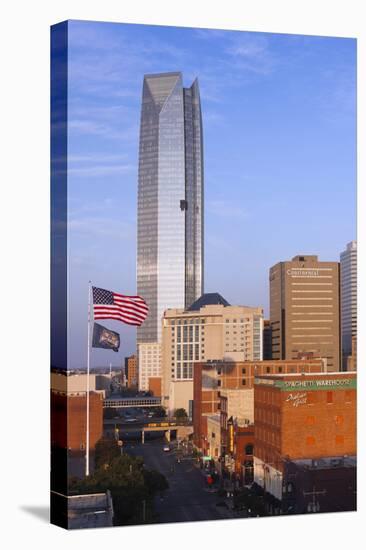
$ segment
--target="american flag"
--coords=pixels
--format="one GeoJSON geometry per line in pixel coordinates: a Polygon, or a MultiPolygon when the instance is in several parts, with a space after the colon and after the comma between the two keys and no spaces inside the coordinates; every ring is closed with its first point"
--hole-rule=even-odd
{"type": "Polygon", "coordinates": [[[126,296],[107,290],[95,287],[92,288],[93,294],[94,319],[115,319],[131,325],[140,326],[146,318],[148,313],[148,307],[144,299],[139,296],[126,296]]]}

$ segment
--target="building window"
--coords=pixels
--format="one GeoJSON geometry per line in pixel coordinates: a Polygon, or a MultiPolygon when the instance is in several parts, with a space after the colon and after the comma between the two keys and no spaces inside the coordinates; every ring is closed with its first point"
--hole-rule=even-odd
{"type": "Polygon", "coordinates": [[[315,417],[313,416],[308,416],[306,420],[306,424],[311,425],[313,425],[315,422],[315,417]]]}
{"type": "Polygon", "coordinates": [[[308,436],[306,439],[306,444],[310,446],[314,445],[315,443],[315,438],[312,436],[308,436]]]}
{"type": "Polygon", "coordinates": [[[248,455],[253,455],[253,446],[252,444],[248,444],[247,446],[246,444],[245,450],[245,454],[248,455]]]}
{"type": "Polygon", "coordinates": [[[351,403],[352,401],[352,396],[353,392],[350,390],[346,390],[345,395],[345,402],[347,403],[351,403]]]}
{"type": "Polygon", "coordinates": [[[221,386],[221,380],[218,380],[217,383],[218,386],[221,386]]]}
{"type": "Polygon", "coordinates": [[[242,385],[246,385],[246,380],[244,379],[242,379],[242,385]]]}
{"type": "Polygon", "coordinates": [[[267,374],[270,373],[270,367],[266,367],[266,372],[267,374]]]}
{"type": "Polygon", "coordinates": [[[342,435],[336,435],[335,439],[335,443],[338,445],[340,445],[344,444],[344,436],[342,435]]]}
{"type": "Polygon", "coordinates": [[[335,423],[338,425],[342,425],[344,419],[342,415],[336,415],[335,418],[335,423]]]}
{"type": "Polygon", "coordinates": [[[333,402],[333,392],[329,391],[328,390],[326,397],[327,404],[332,404],[333,402]]]}
{"type": "Polygon", "coordinates": [[[242,374],[246,374],[246,368],[242,368],[242,374]]]}
{"type": "Polygon", "coordinates": [[[278,367],[278,373],[282,373],[282,367],[278,367]]]}

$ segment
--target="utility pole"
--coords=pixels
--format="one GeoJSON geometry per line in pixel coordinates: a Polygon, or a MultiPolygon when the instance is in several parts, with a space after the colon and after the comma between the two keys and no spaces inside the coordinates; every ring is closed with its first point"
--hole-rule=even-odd
{"type": "Polygon", "coordinates": [[[307,492],[303,491],[303,495],[306,496],[312,495],[312,512],[319,511],[320,509],[319,501],[317,501],[316,502],[315,497],[319,495],[323,495],[323,497],[326,493],[326,490],[318,491],[317,492],[314,484],[313,489],[314,490],[307,492]],[[315,509],[319,506],[318,510],[315,509]]]}

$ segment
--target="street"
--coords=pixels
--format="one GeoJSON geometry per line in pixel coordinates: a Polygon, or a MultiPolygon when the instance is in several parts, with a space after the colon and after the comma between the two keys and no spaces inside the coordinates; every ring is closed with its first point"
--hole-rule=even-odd
{"type": "Polygon", "coordinates": [[[170,486],[161,499],[158,495],[155,502],[155,510],[159,517],[160,523],[171,522],[214,520],[238,517],[232,510],[225,506],[219,506],[215,504],[227,502],[224,498],[219,497],[207,487],[202,471],[194,463],[194,458],[182,458],[178,464],[174,449],[168,453],[163,451],[165,441],[161,439],[157,441],[149,441],[144,444],[131,442],[125,445],[124,450],[130,454],[137,456],[142,456],[147,467],[161,472],[167,479],[170,486]]]}

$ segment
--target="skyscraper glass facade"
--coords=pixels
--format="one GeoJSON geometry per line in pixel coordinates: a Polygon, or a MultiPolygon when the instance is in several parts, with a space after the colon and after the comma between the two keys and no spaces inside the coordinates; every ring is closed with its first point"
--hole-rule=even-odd
{"type": "Polygon", "coordinates": [[[347,244],[347,249],[340,254],[340,269],[341,291],[341,323],[342,345],[342,355],[343,369],[346,370],[347,361],[347,357],[352,354],[352,337],[355,337],[357,333],[357,242],[353,241],[347,244]]]}
{"type": "Polygon", "coordinates": [[[149,316],[137,332],[137,342],[158,342],[161,338],[161,320],[165,310],[172,307],[186,308],[203,293],[203,168],[202,125],[199,91],[197,79],[188,89],[183,88],[181,72],[145,75],[143,85],[139,157],[138,196],[137,277],[137,291],[149,304],[149,316]]]}

